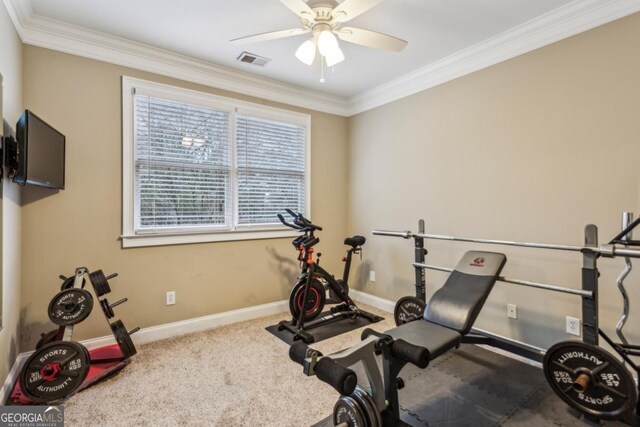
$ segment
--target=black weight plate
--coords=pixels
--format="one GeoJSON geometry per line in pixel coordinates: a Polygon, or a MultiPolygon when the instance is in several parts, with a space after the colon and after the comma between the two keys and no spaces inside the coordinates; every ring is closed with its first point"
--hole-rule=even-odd
{"type": "Polygon", "coordinates": [[[355,399],[349,396],[341,396],[336,403],[334,407],[333,417],[334,427],[342,423],[346,422],[349,427],[362,427],[366,426],[363,412],[355,399]]]}
{"type": "Polygon", "coordinates": [[[397,326],[422,318],[427,304],[422,300],[413,296],[406,296],[398,300],[394,309],[394,319],[397,326]]]}
{"type": "MultiPolygon", "coordinates": [[[[73,288],[75,283],[75,276],[73,276],[66,279],[61,286],[61,291],[68,289],[73,288]]],[[[85,288],[86,281],[83,277],[82,281],[81,288],[85,288]]]]}
{"type": "Polygon", "coordinates": [[[556,344],[547,351],[543,361],[545,377],[555,393],[570,406],[584,413],[603,419],[613,419],[620,418],[636,404],[636,397],[635,383],[629,371],[611,354],[599,347],[579,341],[565,341],[556,344]],[[586,379],[586,388],[578,386],[580,379],[586,379]]]}
{"type": "Polygon", "coordinates": [[[60,326],[70,326],[79,323],[88,317],[92,310],[93,306],[93,298],[89,292],[83,289],[78,289],[72,288],[59,292],[51,301],[48,310],[48,315],[52,322],[60,326]]]}
{"type": "Polygon", "coordinates": [[[93,286],[95,292],[98,297],[101,297],[111,292],[111,289],[108,283],[108,281],[102,270],[99,270],[89,273],[89,278],[93,286]]]}
{"type": "Polygon", "coordinates": [[[106,318],[109,320],[115,316],[114,312],[108,301],[109,300],[105,298],[101,300],[100,301],[100,305],[106,318]]]}
{"type": "Polygon", "coordinates": [[[89,371],[90,365],[90,359],[89,354],[85,347],[74,341],[57,341],[43,346],[32,354],[24,365],[19,378],[21,390],[33,403],[51,403],[64,399],[69,396],[82,385],[89,371]]]}
{"type": "Polygon", "coordinates": [[[114,336],[120,348],[123,355],[127,359],[135,355],[137,351],[128,331],[121,320],[118,320],[110,325],[114,336]]]}
{"type": "Polygon", "coordinates": [[[57,338],[60,331],[59,329],[55,329],[45,334],[46,333],[41,333],[41,339],[37,342],[36,346],[36,350],[42,347],[47,344],[54,342],[58,340],[57,338]]]}
{"type": "Polygon", "coordinates": [[[370,394],[360,386],[356,386],[356,388],[352,394],[352,395],[361,406],[364,411],[364,414],[366,422],[365,426],[372,427],[383,427],[382,418],[380,413],[377,409],[375,402],[370,394]]]}
{"type": "MultiPolygon", "coordinates": [[[[304,320],[309,321],[315,319],[324,309],[326,298],[326,292],[324,287],[319,280],[313,279],[307,295],[307,300],[305,306],[305,315],[304,320]]],[[[294,319],[298,319],[301,311],[302,311],[304,291],[306,283],[306,279],[301,279],[294,287],[291,292],[289,300],[290,311],[294,319]]]]}

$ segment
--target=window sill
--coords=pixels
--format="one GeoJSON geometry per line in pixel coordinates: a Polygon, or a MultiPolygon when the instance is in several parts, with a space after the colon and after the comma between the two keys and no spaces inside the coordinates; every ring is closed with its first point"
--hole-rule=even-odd
{"type": "Polygon", "coordinates": [[[158,234],[136,235],[125,235],[121,236],[122,244],[122,248],[148,247],[152,246],[173,245],[233,241],[251,240],[274,239],[282,238],[297,237],[299,233],[289,229],[279,230],[270,229],[266,230],[247,230],[192,234],[158,234]]]}

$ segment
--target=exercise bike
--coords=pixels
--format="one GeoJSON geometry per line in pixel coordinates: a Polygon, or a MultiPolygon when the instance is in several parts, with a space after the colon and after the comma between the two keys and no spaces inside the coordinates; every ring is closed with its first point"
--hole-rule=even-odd
{"type": "Polygon", "coordinates": [[[284,320],[278,323],[278,331],[287,330],[294,334],[293,339],[311,343],[315,340],[308,330],[344,319],[362,317],[373,323],[384,319],[380,316],[361,310],[349,296],[348,278],[353,254],[360,254],[366,239],[362,236],[349,237],[344,240],[344,244],[350,246],[342,260],[345,264],[342,279],[337,279],[319,265],[321,255],[319,251],[314,260],[314,246],[320,242],[319,238],[315,236],[315,231],[321,231],[322,227],[314,224],[300,213],[296,213],[289,209],[285,211],[293,218],[292,223],[286,221],[282,214],[278,214],[279,219],[284,225],[304,233],[291,242],[298,252],[297,258],[300,263],[301,271],[290,294],[289,305],[292,321],[284,320]],[[326,304],[337,304],[330,309],[330,314],[317,319],[323,311],[326,304]]]}

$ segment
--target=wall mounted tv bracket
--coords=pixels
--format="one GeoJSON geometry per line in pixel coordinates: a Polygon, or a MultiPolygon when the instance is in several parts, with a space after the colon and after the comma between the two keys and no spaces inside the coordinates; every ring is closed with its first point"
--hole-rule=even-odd
{"type": "Polygon", "coordinates": [[[2,145],[3,163],[8,169],[8,178],[13,179],[16,173],[18,168],[17,151],[17,142],[15,138],[11,135],[2,138],[2,145]]]}

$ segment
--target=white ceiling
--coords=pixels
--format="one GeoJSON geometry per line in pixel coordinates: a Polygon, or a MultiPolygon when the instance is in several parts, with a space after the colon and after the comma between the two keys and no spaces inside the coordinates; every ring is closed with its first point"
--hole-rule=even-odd
{"type": "Polygon", "coordinates": [[[347,59],[327,72],[325,84],[319,82],[320,71],[317,62],[311,68],[299,62],[294,56],[294,50],[309,36],[303,36],[239,46],[229,43],[231,39],[264,32],[301,27],[299,18],[277,0],[59,0],[29,0],[35,17],[49,18],[181,54],[190,57],[343,98],[350,98],[429,65],[436,61],[495,36],[567,4],[571,0],[387,0],[351,21],[349,25],[389,34],[408,41],[408,47],[401,53],[391,53],[340,42],[347,59]],[[243,50],[273,59],[271,63],[261,68],[237,62],[236,58],[243,50]]]}

